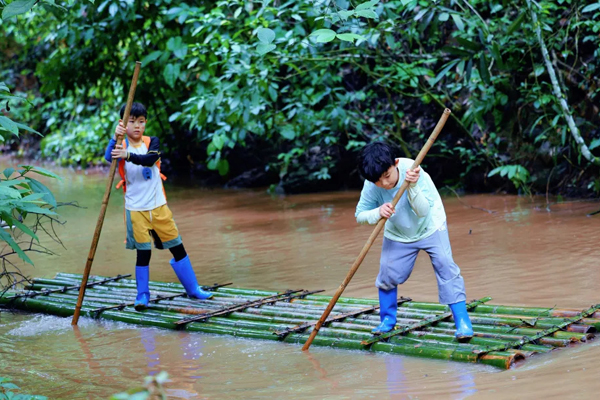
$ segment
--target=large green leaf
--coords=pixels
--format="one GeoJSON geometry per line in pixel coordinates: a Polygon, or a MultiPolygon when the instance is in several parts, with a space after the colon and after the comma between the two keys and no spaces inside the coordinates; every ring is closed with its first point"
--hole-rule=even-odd
{"type": "Polygon", "coordinates": [[[2,19],[6,19],[28,12],[36,4],[37,0],[15,0],[9,4],[4,7],[2,14],[2,19]]]}
{"type": "Polygon", "coordinates": [[[15,180],[6,180],[0,181],[0,187],[12,187],[17,186],[23,184],[23,181],[14,179],[15,180]]]}
{"type": "Polygon", "coordinates": [[[481,44],[474,42],[464,38],[458,37],[456,39],[458,43],[462,45],[465,48],[470,49],[468,50],[478,51],[482,49],[483,47],[481,44]]]}
{"type": "Polygon", "coordinates": [[[464,23],[461,18],[458,14],[451,14],[452,19],[453,19],[455,24],[460,31],[464,31],[465,27],[464,23]]]}
{"type": "Polygon", "coordinates": [[[39,239],[35,233],[28,227],[21,222],[16,218],[13,218],[11,214],[7,212],[3,212],[1,213],[0,214],[1,218],[6,222],[8,226],[14,226],[18,228],[26,234],[33,238],[34,239],[39,243],[39,239]]]}
{"type": "Polygon", "coordinates": [[[488,64],[484,54],[481,54],[479,61],[480,61],[479,70],[480,75],[482,79],[485,83],[489,85],[491,83],[490,76],[488,68],[488,64]]]}
{"type": "Polygon", "coordinates": [[[28,177],[24,178],[29,182],[29,184],[34,193],[44,194],[43,200],[47,203],[53,207],[57,207],[57,203],[53,194],[47,187],[40,182],[34,179],[28,177]]]}
{"type": "Polygon", "coordinates": [[[436,78],[431,81],[429,85],[433,86],[436,84],[447,75],[450,70],[451,69],[456,66],[456,64],[460,61],[458,60],[452,60],[454,61],[449,62],[436,77],[436,78]]]}
{"type": "Polygon", "coordinates": [[[320,30],[313,31],[310,35],[311,37],[315,37],[317,42],[319,43],[323,43],[330,42],[335,39],[336,36],[336,32],[330,29],[318,29],[320,30]]]}
{"type": "Polygon", "coordinates": [[[460,48],[448,46],[444,46],[441,50],[450,54],[456,55],[467,59],[473,57],[473,52],[460,48]]]}
{"type": "Polygon", "coordinates": [[[20,199],[21,195],[19,191],[13,188],[0,186],[0,198],[5,199],[20,199]]]}
{"type": "Polygon", "coordinates": [[[20,165],[19,167],[23,168],[29,172],[33,172],[45,176],[60,180],[62,180],[62,178],[54,173],[48,170],[38,166],[32,166],[20,165]]]}
{"type": "Polygon", "coordinates": [[[165,66],[165,68],[163,72],[163,77],[164,77],[167,84],[172,88],[174,88],[180,73],[180,65],[178,64],[172,64],[170,63],[165,66]]]}
{"type": "Polygon", "coordinates": [[[491,171],[488,173],[488,177],[491,177],[497,174],[503,170],[504,168],[504,166],[500,166],[500,167],[495,168],[491,171]]]}
{"type": "Polygon", "coordinates": [[[372,0],[358,5],[355,9],[357,11],[365,10],[366,9],[370,9],[378,3],[379,3],[379,0],[372,0]]]}
{"type": "Polygon", "coordinates": [[[16,122],[13,121],[18,128],[20,129],[34,133],[40,136],[42,136],[42,134],[26,125],[16,122]]]}
{"type": "Polygon", "coordinates": [[[491,52],[498,65],[499,68],[504,68],[504,61],[501,53],[500,48],[497,42],[494,42],[491,49],[491,52]]]}
{"type": "Polygon", "coordinates": [[[186,56],[188,49],[187,44],[183,42],[183,38],[180,36],[175,37],[171,37],[167,42],[167,49],[173,52],[176,58],[182,59],[186,56]]]}
{"type": "Polygon", "coordinates": [[[262,42],[257,44],[257,52],[261,55],[263,55],[275,49],[276,47],[277,46],[273,44],[269,44],[263,43],[262,42]]]}
{"type": "Polygon", "coordinates": [[[225,138],[221,135],[214,135],[212,138],[212,142],[213,144],[217,150],[221,150],[223,147],[225,143],[225,138]]]}
{"type": "Polygon", "coordinates": [[[22,260],[32,265],[33,265],[33,263],[14,240],[10,234],[5,230],[4,229],[0,229],[0,240],[3,240],[8,243],[11,248],[15,251],[22,260]]]}
{"type": "Polygon", "coordinates": [[[365,18],[376,19],[378,18],[378,16],[376,12],[374,10],[370,9],[367,9],[363,10],[357,11],[356,10],[355,15],[360,16],[365,18]]]}
{"type": "Polygon", "coordinates": [[[336,37],[341,40],[351,42],[353,43],[355,39],[356,40],[366,40],[366,38],[360,35],[352,33],[346,33],[342,34],[337,34],[336,37]]]}
{"type": "Polygon", "coordinates": [[[509,27],[506,32],[507,36],[511,35],[516,29],[520,27],[523,20],[526,14],[525,12],[521,12],[519,15],[513,22],[509,27]]]}
{"type": "Polygon", "coordinates": [[[36,192],[29,194],[21,199],[21,203],[32,203],[40,205],[44,205],[45,204],[43,200],[44,194],[42,193],[34,193],[36,192]]]}
{"type": "Polygon", "coordinates": [[[584,13],[590,12],[593,11],[600,9],[600,2],[595,2],[597,3],[590,4],[584,7],[581,12],[584,13]]]}
{"type": "Polygon", "coordinates": [[[258,38],[261,42],[265,44],[269,44],[272,43],[275,38],[275,32],[269,28],[265,28],[261,27],[262,28],[258,28],[257,33],[258,38]]]}
{"type": "Polygon", "coordinates": [[[35,213],[45,215],[57,215],[56,213],[47,208],[42,208],[36,205],[29,203],[21,203],[18,205],[18,209],[29,213],[35,213]]]}
{"type": "Polygon", "coordinates": [[[280,132],[281,136],[289,140],[293,140],[295,138],[296,134],[293,126],[289,124],[282,126],[279,132],[280,132]]]}
{"type": "Polygon", "coordinates": [[[145,66],[154,61],[158,59],[164,53],[161,51],[154,51],[143,58],[141,62],[143,66],[145,66]]]}
{"type": "Polygon", "coordinates": [[[7,168],[3,171],[3,175],[8,179],[14,173],[15,169],[11,167],[8,168],[7,168]]]}
{"type": "Polygon", "coordinates": [[[345,21],[346,20],[355,13],[353,10],[341,10],[336,13],[336,16],[338,16],[343,20],[345,21]]]}
{"type": "Polygon", "coordinates": [[[227,174],[229,171],[229,162],[225,159],[220,159],[217,164],[217,169],[220,175],[223,176],[227,175],[227,174]]]}
{"type": "Polygon", "coordinates": [[[18,128],[15,122],[14,122],[10,119],[4,116],[0,116],[0,129],[2,128],[5,130],[18,136],[18,128]]]}

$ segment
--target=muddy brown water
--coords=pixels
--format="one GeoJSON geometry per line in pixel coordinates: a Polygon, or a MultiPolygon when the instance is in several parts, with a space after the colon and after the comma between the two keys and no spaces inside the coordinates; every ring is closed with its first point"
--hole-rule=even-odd
{"type": "MultiPolygon", "coordinates": [[[[0,317],[0,376],[9,376],[28,392],[59,399],[101,399],[141,383],[144,376],[167,370],[171,378],[166,387],[170,399],[312,398],[317,399],[424,399],[569,398],[587,395],[594,398],[600,390],[600,340],[536,356],[506,372],[480,365],[316,347],[307,354],[300,351],[300,346],[194,333],[179,332],[81,319],[79,328],[72,329],[69,319],[39,315],[2,313],[0,317]]],[[[168,200],[201,284],[234,281],[234,286],[269,290],[298,289],[323,289],[333,295],[373,228],[356,225],[353,215],[359,191],[313,194],[279,197],[260,191],[211,190],[172,182],[167,187],[168,200]]],[[[444,198],[454,256],[466,280],[468,299],[491,296],[494,304],[559,307],[581,309],[600,302],[600,268],[599,261],[600,215],[588,218],[585,214],[600,208],[600,203],[578,202],[551,206],[551,213],[545,209],[546,199],[495,195],[474,195],[444,198]],[[497,211],[491,214],[464,204],[497,211]]],[[[102,174],[58,170],[64,180],[57,182],[46,181],[61,201],[77,201],[83,208],[65,207],[60,213],[68,223],[57,230],[67,249],[50,244],[58,256],[33,255],[35,267],[24,266],[24,272],[37,277],[53,277],[56,272],[82,273],[98,214],[106,177],[102,174]]],[[[124,249],[123,199],[120,193],[114,193],[111,199],[92,273],[111,276],[133,272],[135,253],[124,249]]],[[[433,270],[426,254],[420,254],[410,280],[400,288],[400,294],[424,301],[438,301],[433,270]]],[[[376,298],[375,280],[381,243],[380,237],[343,295],[376,298]]],[[[151,263],[151,280],[172,281],[176,278],[169,265],[169,253],[154,251],[151,263]]]]}

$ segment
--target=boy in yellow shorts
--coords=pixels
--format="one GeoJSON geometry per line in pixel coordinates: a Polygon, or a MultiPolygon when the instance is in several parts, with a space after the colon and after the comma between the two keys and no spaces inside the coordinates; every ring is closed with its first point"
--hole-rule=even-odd
{"type": "Polygon", "coordinates": [[[153,239],[157,249],[169,249],[174,258],[170,260],[171,265],[189,297],[200,299],[210,298],[212,293],[202,290],[198,283],[167,202],[162,182],[163,177],[160,171],[159,138],[143,136],[148,113],[141,103],[133,103],[126,130],[122,122],[125,106],[120,109],[121,119],[115,131],[115,136],[110,141],[105,154],[105,159],[110,162],[115,158],[119,159],[118,163],[121,180],[116,187],[123,187],[125,195],[126,231],[126,249],[137,250],[136,273],[137,295],[134,308],[139,311],[147,308],[150,295],[149,290],[149,264],[151,256],[151,243],[153,239]],[[126,135],[122,145],[116,146],[117,138],[126,135]]]}

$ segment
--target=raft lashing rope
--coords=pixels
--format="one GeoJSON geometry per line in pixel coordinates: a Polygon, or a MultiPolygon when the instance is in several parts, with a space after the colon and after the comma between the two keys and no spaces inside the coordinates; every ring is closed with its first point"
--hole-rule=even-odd
{"type": "MultiPolygon", "coordinates": [[[[340,298],[331,314],[315,339],[314,344],[339,348],[391,353],[464,362],[476,362],[506,369],[536,353],[547,353],[556,348],[589,341],[600,327],[600,304],[585,310],[488,305],[489,297],[469,302],[468,307],[475,335],[468,343],[459,343],[454,336],[455,327],[448,307],[435,303],[418,302],[403,297],[398,300],[398,320],[395,330],[380,336],[374,336],[369,332],[379,324],[378,301],[374,299],[340,298]]],[[[81,312],[83,316],[140,325],[300,344],[304,343],[332,297],[319,294],[322,290],[307,290],[299,289],[277,292],[229,287],[231,283],[209,285],[202,288],[212,291],[214,296],[207,300],[189,299],[179,283],[150,282],[151,301],[148,308],[140,312],[134,311],[133,304],[136,294],[135,280],[127,279],[130,275],[120,275],[114,278],[95,276],[89,281],[81,312]]],[[[0,307],[70,317],[74,311],[83,275],[60,273],[53,279],[35,279],[23,291],[8,291],[0,299],[0,307]]]]}

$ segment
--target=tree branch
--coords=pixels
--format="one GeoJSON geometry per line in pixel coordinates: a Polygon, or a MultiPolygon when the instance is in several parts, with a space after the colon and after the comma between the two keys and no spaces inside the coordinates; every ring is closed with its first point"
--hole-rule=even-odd
{"type": "Polygon", "coordinates": [[[534,28],[536,32],[543,56],[548,74],[549,74],[553,88],[554,93],[558,100],[563,111],[563,115],[570,129],[572,135],[575,141],[579,146],[580,152],[587,160],[596,165],[600,165],[600,157],[596,157],[592,154],[582,138],[573,118],[570,112],[569,107],[560,87],[554,68],[551,62],[547,47],[542,36],[540,25],[538,21],[536,13],[531,5],[532,0],[528,0],[527,2],[534,28]]]}

